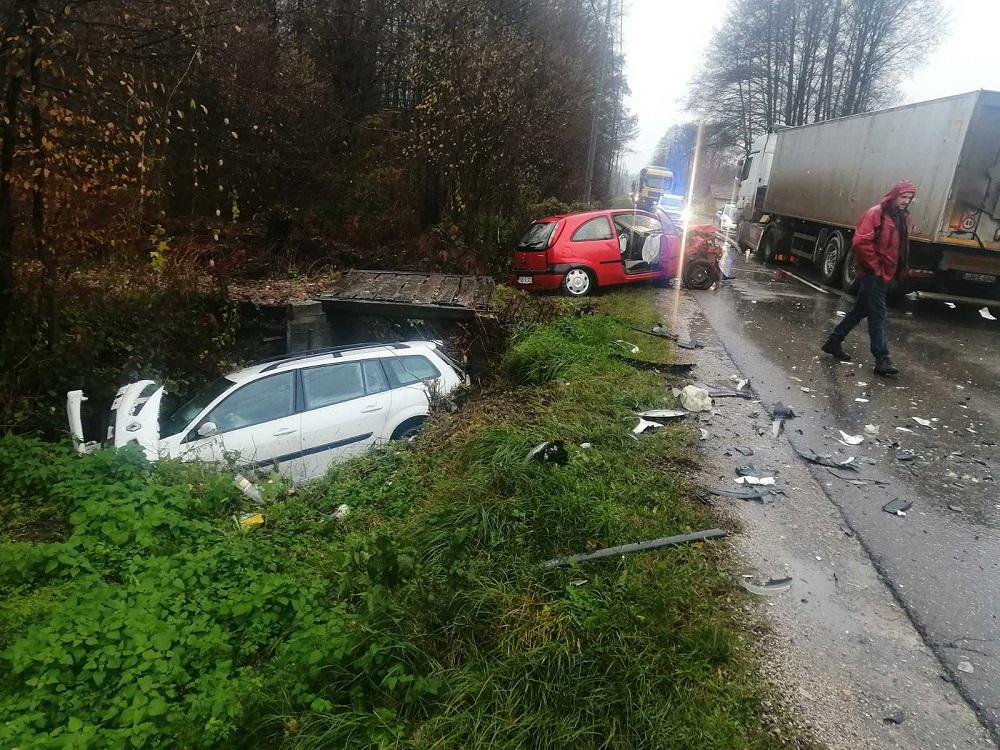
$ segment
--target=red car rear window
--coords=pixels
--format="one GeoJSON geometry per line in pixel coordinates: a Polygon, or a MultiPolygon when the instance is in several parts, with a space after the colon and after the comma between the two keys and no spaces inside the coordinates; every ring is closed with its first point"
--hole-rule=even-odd
{"type": "Polygon", "coordinates": [[[525,250],[545,250],[557,222],[546,222],[544,223],[534,223],[521,239],[518,245],[518,249],[525,250]]]}

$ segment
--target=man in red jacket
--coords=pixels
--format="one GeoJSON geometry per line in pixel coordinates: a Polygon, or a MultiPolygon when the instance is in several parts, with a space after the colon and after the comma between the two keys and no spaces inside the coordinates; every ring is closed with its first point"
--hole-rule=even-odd
{"type": "Polygon", "coordinates": [[[890,283],[905,272],[910,228],[910,217],[907,209],[915,195],[916,187],[908,181],[900,181],[876,205],[866,211],[856,228],[853,241],[856,270],[860,288],[854,306],[836,327],[822,347],[823,351],[842,361],[851,361],[850,357],[842,348],[843,339],[867,316],[872,354],[875,358],[874,373],[886,376],[898,374],[898,370],[891,361],[886,338],[886,295],[890,283]]]}

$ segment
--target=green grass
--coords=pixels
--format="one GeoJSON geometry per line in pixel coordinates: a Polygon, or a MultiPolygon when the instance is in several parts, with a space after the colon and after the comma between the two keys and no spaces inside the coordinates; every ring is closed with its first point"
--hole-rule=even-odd
{"type": "Polygon", "coordinates": [[[59,662],[53,643],[88,642],[96,653],[108,650],[86,618],[129,616],[138,606],[137,630],[161,619],[179,638],[150,664],[191,681],[172,686],[158,676],[152,691],[159,696],[141,738],[146,747],[420,748],[776,748],[804,746],[782,728],[782,717],[767,714],[724,545],[713,542],[547,571],[540,564],[552,557],[716,526],[709,508],[696,502],[683,472],[691,464],[692,428],[679,423],[633,440],[635,410],[667,405],[665,380],[609,359],[615,339],[636,341],[644,358],[670,361],[670,343],[628,330],[654,322],[653,293],[649,290],[599,296],[594,314],[520,326],[501,367],[505,379],[468,401],[460,413],[436,417],[413,446],[392,448],[334,468],[322,482],[289,493],[271,484],[266,526],[243,535],[227,518],[243,500],[210,470],[165,464],[152,470],[110,459],[52,462],[42,448],[0,444],[0,468],[20,471],[13,486],[20,501],[37,496],[41,508],[63,503],[73,529],[66,541],[76,556],[54,565],[21,563],[26,548],[0,544],[0,673],[14,664],[20,672],[0,681],[0,729],[19,705],[41,711],[25,732],[0,737],[25,748],[50,746],[81,718],[98,739],[81,747],[115,747],[127,733],[112,708],[125,688],[91,685],[87,670],[59,662]],[[554,438],[565,441],[571,459],[565,467],[524,462],[530,447],[554,438]],[[26,685],[25,676],[59,685],[60,698],[49,700],[26,685]],[[170,525],[150,509],[150,500],[169,501],[170,525]],[[111,486],[115,512],[92,501],[111,486]],[[329,515],[342,502],[352,509],[342,521],[329,515]],[[182,604],[158,591],[184,592],[182,604]]]}

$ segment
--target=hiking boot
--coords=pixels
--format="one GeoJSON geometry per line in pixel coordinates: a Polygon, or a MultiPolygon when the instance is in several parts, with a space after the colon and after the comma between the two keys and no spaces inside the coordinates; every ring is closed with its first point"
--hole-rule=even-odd
{"type": "Polygon", "coordinates": [[[886,356],[877,359],[874,369],[875,374],[883,376],[892,376],[896,375],[900,372],[893,364],[890,358],[886,356]]]}
{"type": "Polygon", "coordinates": [[[832,356],[838,360],[843,362],[847,362],[851,361],[851,357],[842,349],[842,341],[838,340],[831,336],[821,347],[822,351],[832,356]]]}

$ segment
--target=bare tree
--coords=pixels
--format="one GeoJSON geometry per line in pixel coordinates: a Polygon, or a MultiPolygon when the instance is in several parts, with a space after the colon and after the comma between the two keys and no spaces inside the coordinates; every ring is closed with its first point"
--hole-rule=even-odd
{"type": "Polygon", "coordinates": [[[734,0],[727,17],[709,46],[700,72],[689,89],[689,105],[713,124],[711,148],[747,151],[754,136],[780,125],[794,125],[866,111],[895,101],[902,74],[922,61],[939,40],[937,30],[943,27],[944,11],[937,0],[734,0]]]}

